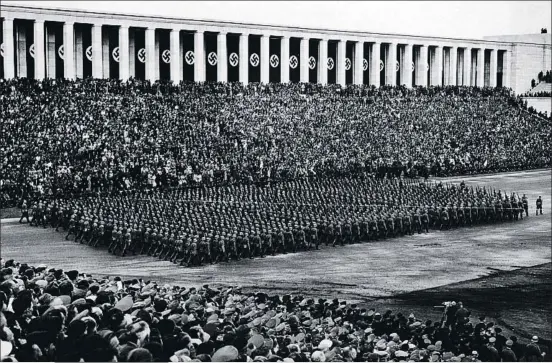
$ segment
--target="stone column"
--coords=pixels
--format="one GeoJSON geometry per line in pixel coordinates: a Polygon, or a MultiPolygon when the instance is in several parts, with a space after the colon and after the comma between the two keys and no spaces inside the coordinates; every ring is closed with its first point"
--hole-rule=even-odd
{"type": "Polygon", "coordinates": [[[289,42],[290,40],[289,36],[283,36],[281,39],[281,44],[280,42],[281,49],[280,54],[281,62],[280,66],[281,76],[281,83],[289,83],[289,42]]]}
{"type": "Polygon", "coordinates": [[[497,85],[497,50],[495,49],[491,49],[490,54],[490,77],[489,86],[492,87],[496,87],[497,85]]]}
{"type": "Polygon", "coordinates": [[[179,70],[179,79],[182,80],[184,79],[184,68],[183,66],[185,62],[184,56],[185,54],[184,49],[185,51],[184,37],[180,37],[179,43],[180,47],[179,55],[178,55],[180,67],[179,70]]]}
{"type": "Polygon", "coordinates": [[[449,71],[448,85],[456,86],[457,84],[457,74],[458,68],[457,54],[458,48],[456,47],[451,47],[449,50],[449,60],[450,64],[449,71]]]}
{"type": "Polygon", "coordinates": [[[428,69],[427,71],[428,61],[428,47],[424,45],[423,45],[421,46],[420,47],[420,55],[418,67],[417,71],[418,75],[416,84],[419,86],[427,87],[427,75],[428,69]]]}
{"type": "Polygon", "coordinates": [[[160,57],[160,38],[161,34],[158,32],[154,32],[155,36],[154,35],[155,40],[154,49],[155,49],[154,54],[154,64],[155,76],[155,80],[159,80],[160,78],[160,63],[159,65],[160,57]]]}
{"type": "Polygon", "coordinates": [[[354,84],[358,85],[362,85],[364,82],[363,75],[364,77],[363,70],[364,47],[364,41],[356,41],[354,49],[354,57],[355,55],[354,64],[354,84]]]}
{"type": "Polygon", "coordinates": [[[28,44],[26,30],[22,23],[20,23],[15,25],[15,42],[16,66],[15,77],[28,77],[27,58],[27,53],[31,44],[28,44]]]}
{"type": "Polygon", "coordinates": [[[217,36],[217,54],[218,58],[217,67],[217,81],[222,82],[228,82],[228,76],[227,67],[228,63],[227,54],[227,32],[220,32],[217,36]]]}
{"type": "Polygon", "coordinates": [[[441,86],[442,84],[443,58],[443,47],[441,46],[436,46],[435,48],[434,59],[433,65],[431,71],[431,85],[434,86],[441,86]]]}
{"type": "MultiPolygon", "coordinates": [[[[35,55],[35,79],[41,80],[45,78],[45,57],[46,57],[44,45],[45,44],[44,31],[45,27],[44,20],[35,20],[34,25],[34,33],[35,55]]],[[[6,63],[6,57],[4,57],[4,66],[6,63]]],[[[5,65],[3,69],[6,69],[5,65]]]]}
{"type": "Polygon", "coordinates": [[[482,47],[478,49],[477,56],[477,75],[476,86],[479,87],[484,87],[484,77],[485,73],[484,62],[484,57],[485,49],[486,48],[482,47]]]}
{"type": "Polygon", "coordinates": [[[412,48],[413,50],[412,44],[406,44],[404,50],[404,58],[403,63],[401,66],[401,73],[402,71],[401,80],[402,84],[408,88],[412,88],[412,73],[411,65],[413,61],[412,48]]]}
{"type": "Polygon", "coordinates": [[[388,49],[386,62],[385,67],[385,81],[386,85],[390,85],[392,86],[396,85],[396,72],[395,67],[397,47],[397,43],[390,43],[388,49]]]}
{"type": "Polygon", "coordinates": [[[381,42],[373,42],[372,47],[370,65],[370,85],[378,87],[380,86],[380,56],[381,42]]]}
{"type": "Polygon", "coordinates": [[[135,78],[136,60],[136,50],[135,41],[136,33],[135,29],[129,30],[129,77],[135,78]]]}
{"type": "Polygon", "coordinates": [[[6,79],[10,79],[14,78],[15,73],[15,69],[14,56],[15,58],[13,35],[13,19],[11,18],[5,17],[3,23],[3,32],[4,54],[4,76],[6,79]]]}
{"type": "MultiPolygon", "coordinates": [[[[75,57],[75,75],[77,79],[83,79],[83,61],[84,57],[83,36],[82,28],[75,27],[75,53],[74,51],[75,57]]],[[[35,60],[35,66],[36,64],[36,58],[35,60]]],[[[36,75],[36,70],[35,73],[36,75]]]]}
{"type": "Polygon", "coordinates": [[[46,68],[46,78],[56,79],[56,59],[57,55],[56,42],[55,43],[56,38],[55,34],[52,28],[51,22],[50,25],[46,24],[45,29],[45,36],[46,40],[45,44],[46,68]]]}
{"type": "Polygon", "coordinates": [[[74,22],[65,22],[63,26],[63,33],[64,55],[64,79],[75,79],[74,50],[74,22]]]}
{"type": "Polygon", "coordinates": [[[111,78],[110,65],[110,63],[112,59],[112,55],[109,48],[109,33],[106,28],[106,32],[102,32],[102,55],[103,63],[102,61],[103,76],[104,78],[109,79],[111,78]]]}
{"type": "Polygon", "coordinates": [[[502,86],[506,88],[510,88],[511,86],[511,74],[510,53],[507,49],[503,54],[503,73],[502,86]]]}
{"type": "Polygon", "coordinates": [[[449,85],[450,75],[450,66],[451,68],[450,57],[451,52],[450,48],[443,48],[443,76],[444,74],[443,81],[443,86],[445,86],[449,85]]]}
{"type": "Polygon", "coordinates": [[[239,78],[240,82],[244,85],[248,85],[249,56],[248,45],[248,40],[249,34],[241,34],[239,40],[239,78]]]}
{"type": "Polygon", "coordinates": [[[337,68],[336,83],[342,86],[346,85],[345,67],[346,49],[346,41],[339,39],[337,45],[337,52],[336,59],[337,68]]]}
{"type": "Polygon", "coordinates": [[[119,79],[125,81],[129,79],[130,72],[129,55],[129,27],[125,25],[121,25],[119,29],[119,79]]]}
{"type": "Polygon", "coordinates": [[[102,39],[102,25],[98,24],[94,24],[92,27],[92,59],[93,57],[92,66],[92,74],[93,78],[99,79],[103,78],[103,68],[102,39]]]}
{"type": "Polygon", "coordinates": [[[321,39],[319,42],[318,65],[318,75],[317,79],[319,84],[326,85],[327,83],[328,70],[327,67],[327,59],[328,43],[327,39],[321,39]]]}
{"type": "Polygon", "coordinates": [[[181,60],[180,55],[180,29],[171,29],[170,34],[170,78],[174,84],[178,84],[182,80],[181,75],[181,70],[182,66],[180,60],[181,60]]]}
{"type": "MultiPolygon", "coordinates": [[[[146,52],[145,73],[145,79],[153,83],[156,79],[155,78],[156,71],[155,73],[155,28],[148,27],[145,31],[145,48],[146,52]]],[[[198,58],[196,54],[196,63],[198,62],[198,58]]]]}
{"type": "Polygon", "coordinates": [[[462,85],[465,86],[471,86],[471,57],[472,49],[469,47],[467,47],[463,49],[463,78],[462,85]]]}
{"type": "Polygon", "coordinates": [[[309,81],[309,69],[308,65],[309,51],[309,39],[307,38],[302,38],[300,41],[300,82],[304,83],[308,83],[309,81]]]}
{"type": "Polygon", "coordinates": [[[205,61],[206,63],[205,55],[204,32],[200,30],[197,30],[194,35],[194,53],[195,57],[194,70],[194,82],[205,82],[206,76],[205,61]]]}
{"type": "Polygon", "coordinates": [[[260,49],[261,57],[260,68],[261,66],[260,73],[260,79],[261,83],[265,84],[269,83],[269,66],[270,68],[269,61],[270,56],[269,53],[269,35],[262,35],[260,39],[260,49]]]}

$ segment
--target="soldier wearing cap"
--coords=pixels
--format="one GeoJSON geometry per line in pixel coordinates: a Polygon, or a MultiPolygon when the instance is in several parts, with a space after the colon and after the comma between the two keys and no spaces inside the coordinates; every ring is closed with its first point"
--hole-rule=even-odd
{"type": "Polygon", "coordinates": [[[522,203],[523,209],[525,212],[526,217],[528,217],[528,199],[526,195],[524,194],[523,193],[522,199],[522,203]]]}
{"type": "Polygon", "coordinates": [[[536,201],[536,215],[542,215],[542,209],[543,203],[542,198],[543,197],[539,196],[536,201]]]}

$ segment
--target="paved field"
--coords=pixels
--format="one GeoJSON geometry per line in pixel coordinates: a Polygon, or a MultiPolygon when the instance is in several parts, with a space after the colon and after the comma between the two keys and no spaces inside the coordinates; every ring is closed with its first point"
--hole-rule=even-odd
{"type": "Polygon", "coordinates": [[[546,263],[551,260],[550,187],[550,171],[533,172],[462,178],[468,185],[473,183],[489,186],[508,192],[514,190],[529,195],[531,210],[534,214],[534,202],[537,195],[543,195],[546,215],[537,217],[533,216],[516,223],[506,223],[484,227],[475,227],[418,235],[396,239],[335,248],[324,248],[318,251],[284,255],[222,264],[197,268],[180,268],[170,263],[143,256],[116,257],[103,250],[95,249],[64,240],[62,234],[49,229],[30,228],[13,222],[2,223],[2,256],[32,263],[45,263],[70,269],[78,269],[89,273],[130,276],[189,285],[208,283],[212,284],[239,285],[250,288],[289,291],[298,291],[326,296],[346,296],[351,299],[362,299],[399,294],[448,284],[484,276],[494,269],[506,270],[546,263]]]}

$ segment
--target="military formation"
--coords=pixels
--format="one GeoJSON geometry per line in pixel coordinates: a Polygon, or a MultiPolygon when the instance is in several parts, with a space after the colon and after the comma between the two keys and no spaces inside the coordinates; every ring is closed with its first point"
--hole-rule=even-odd
{"type": "MultiPolygon", "coordinates": [[[[31,224],[46,227],[50,225],[66,231],[66,239],[96,247],[107,247],[109,252],[121,256],[129,254],[144,254],[171,261],[182,266],[197,266],[235,260],[319,249],[321,245],[333,247],[428,232],[432,229],[449,229],[472,225],[515,221],[528,215],[528,199],[514,193],[507,195],[499,191],[449,184],[423,182],[409,179],[378,179],[370,177],[303,179],[262,185],[246,184],[216,187],[181,188],[168,191],[153,190],[128,193],[124,195],[40,202],[33,207],[31,224]]],[[[30,213],[25,204],[20,222],[30,213]]]]}

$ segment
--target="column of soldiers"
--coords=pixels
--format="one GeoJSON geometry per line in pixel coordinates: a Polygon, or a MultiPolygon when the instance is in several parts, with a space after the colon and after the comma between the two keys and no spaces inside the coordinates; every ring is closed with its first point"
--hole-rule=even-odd
{"type": "Polygon", "coordinates": [[[74,201],[63,200],[37,203],[32,208],[32,225],[49,226],[67,231],[66,239],[96,247],[105,246],[111,253],[121,256],[129,254],[144,254],[171,261],[182,266],[191,266],[318,249],[321,244],[334,247],[419,233],[465,226],[518,220],[529,214],[527,197],[470,187],[397,180],[339,179],[298,180],[261,186],[249,185],[192,188],[167,191],[136,192],[126,196],[86,198],[74,201]]]}

